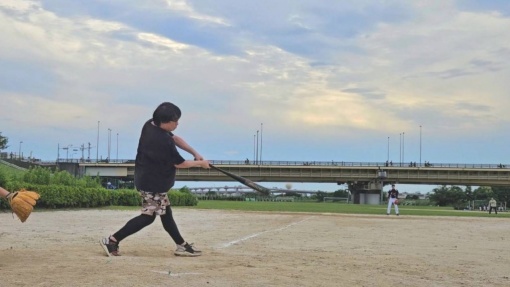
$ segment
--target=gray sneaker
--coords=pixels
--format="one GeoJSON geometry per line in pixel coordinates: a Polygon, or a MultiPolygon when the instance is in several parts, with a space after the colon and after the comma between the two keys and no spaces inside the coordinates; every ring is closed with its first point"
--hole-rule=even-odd
{"type": "Polygon", "coordinates": [[[181,256],[194,257],[202,255],[202,252],[195,247],[194,247],[192,242],[191,244],[185,243],[185,245],[177,245],[177,248],[174,253],[177,256],[181,256]]]}
{"type": "Polygon", "coordinates": [[[106,237],[99,240],[100,244],[104,250],[108,257],[109,256],[120,256],[119,249],[119,244],[116,242],[110,240],[109,237],[106,237]]]}

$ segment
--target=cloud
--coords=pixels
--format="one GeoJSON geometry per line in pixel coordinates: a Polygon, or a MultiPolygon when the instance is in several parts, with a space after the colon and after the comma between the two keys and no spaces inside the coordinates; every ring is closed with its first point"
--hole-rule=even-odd
{"type": "Polygon", "coordinates": [[[343,92],[350,93],[358,94],[364,97],[368,100],[373,99],[384,99],[385,95],[385,94],[375,90],[373,90],[366,88],[346,88],[348,89],[344,89],[343,92]]]}
{"type": "Polygon", "coordinates": [[[219,17],[215,17],[203,14],[196,11],[187,1],[181,0],[166,0],[169,9],[170,9],[192,19],[201,21],[201,22],[221,25],[225,26],[229,26],[227,21],[219,17]]]}
{"type": "MultiPolygon", "coordinates": [[[[140,123],[150,116],[154,107],[162,101],[174,101],[184,110],[183,133],[190,127],[208,138],[224,138],[230,142],[213,148],[224,149],[221,155],[240,154],[251,147],[235,145],[241,135],[249,141],[253,131],[262,121],[276,131],[275,135],[298,141],[304,134],[330,141],[331,134],[340,132],[344,138],[370,138],[415,129],[421,124],[433,128],[436,136],[465,135],[481,131],[502,129],[510,120],[506,108],[510,105],[507,64],[510,60],[509,30],[510,20],[505,12],[459,7],[455,1],[385,1],[381,3],[362,1],[331,4],[314,1],[249,2],[224,0],[211,2],[171,1],[148,2],[92,1],[88,5],[68,4],[64,1],[6,1],[0,3],[0,31],[4,40],[0,46],[0,94],[8,109],[2,109],[2,121],[30,123],[36,129],[53,128],[55,132],[84,128],[93,136],[98,121],[136,139],[140,123]],[[21,111],[30,116],[20,121],[18,116],[21,111]]],[[[54,137],[66,137],[63,133],[54,137]]]]}

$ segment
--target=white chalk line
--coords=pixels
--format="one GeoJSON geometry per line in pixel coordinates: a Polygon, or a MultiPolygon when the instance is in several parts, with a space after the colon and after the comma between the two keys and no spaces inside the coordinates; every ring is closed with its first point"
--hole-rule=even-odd
{"type": "Polygon", "coordinates": [[[185,275],[200,275],[204,273],[189,272],[185,273],[171,273],[171,271],[163,271],[151,270],[152,272],[167,275],[173,277],[175,277],[185,275]]]}
{"type": "Polygon", "coordinates": [[[242,242],[266,233],[270,232],[274,232],[283,230],[295,225],[296,225],[312,218],[313,216],[312,217],[308,217],[302,220],[295,222],[291,223],[287,225],[276,229],[268,230],[257,233],[226,243],[219,247],[218,248],[218,249],[227,248],[238,243],[242,242]]]}

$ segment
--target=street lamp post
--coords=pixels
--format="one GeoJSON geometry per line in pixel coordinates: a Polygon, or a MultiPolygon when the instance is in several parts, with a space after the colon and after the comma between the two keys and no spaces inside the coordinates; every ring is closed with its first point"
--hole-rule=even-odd
{"type": "Polygon", "coordinates": [[[418,126],[420,127],[420,155],[419,159],[420,161],[420,165],[421,167],[422,159],[422,125],[418,126]]]}
{"type": "Polygon", "coordinates": [[[23,142],[24,141],[20,141],[19,144],[19,148],[18,159],[21,160],[21,146],[23,142]]]}
{"type": "Polygon", "coordinates": [[[261,123],[260,136],[260,162],[262,162],[262,135],[263,127],[263,123],[261,123]]]}
{"type": "Polygon", "coordinates": [[[253,161],[255,164],[256,158],[256,135],[253,135],[253,161]]]}
{"type": "Polygon", "coordinates": [[[259,153],[258,151],[259,147],[258,143],[259,145],[259,130],[257,130],[257,137],[256,150],[257,148],[256,153],[256,162],[254,163],[258,164],[258,159],[259,153]]]}
{"type": "Polygon", "coordinates": [[[402,163],[402,133],[400,133],[399,136],[400,137],[399,140],[399,164],[401,167],[402,163]]]}
{"type": "Polygon", "coordinates": [[[69,159],[68,156],[68,152],[70,147],[72,147],[72,144],[69,145],[61,149],[67,150],[66,151],[66,161],[67,163],[69,159]]]}
{"type": "Polygon", "coordinates": [[[116,146],[117,144],[116,149],[116,160],[118,163],[118,143],[119,133],[115,134],[117,135],[117,143],[116,146]]]}
{"type": "Polygon", "coordinates": [[[389,162],[389,141],[390,137],[388,137],[387,140],[387,162],[389,162]]]}
{"type": "Polygon", "coordinates": [[[405,132],[403,132],[402,135],[402,162],[405,162],[404,156],[405,154],[405,132]]]}
{"type": "Polygon", "coordinates": [[[112,131],[109,127],[108,130],[108,153],[107,160],[110,161],[110,157],[111,145],[111,131],[112,131]]]}
{"type": "Polygon", "coordinates": [[[96,150],[96,164],[99,160],[98,152],[99,150],[99,135],[100,121],[98,121],[97,137],[96,150]]]}

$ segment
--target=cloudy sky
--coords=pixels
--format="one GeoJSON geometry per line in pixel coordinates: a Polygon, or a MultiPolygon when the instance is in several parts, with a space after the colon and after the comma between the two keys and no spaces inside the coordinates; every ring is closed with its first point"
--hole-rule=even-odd
{"type": "MultiPolygon", "coordinates": [[[[181,108],[183,115],[175,133],[183,137],[207,158],[214,160],[254,159],[256,134],[259,129],[262,160],[384,162],[388,159],[440,163],[510,163],[509,141],[510,105],[510,0],[431,0],[423,1],[391,0],[321,1],[309,0],[253,1],[221,0],[91,0],[83,1],[49,0],[35,1],[1,0],[0,9],[0,132],[10,140],[8,151],[47,160],[56,160],[58,147],[90,145],[90,158],[106,158],[110,147],[110,158],[134,159],[141,126],[160,102],[171,101],[181,108]]],[[[81,153],[60,151],[60,157],[79,158],[81,153]]]]}

